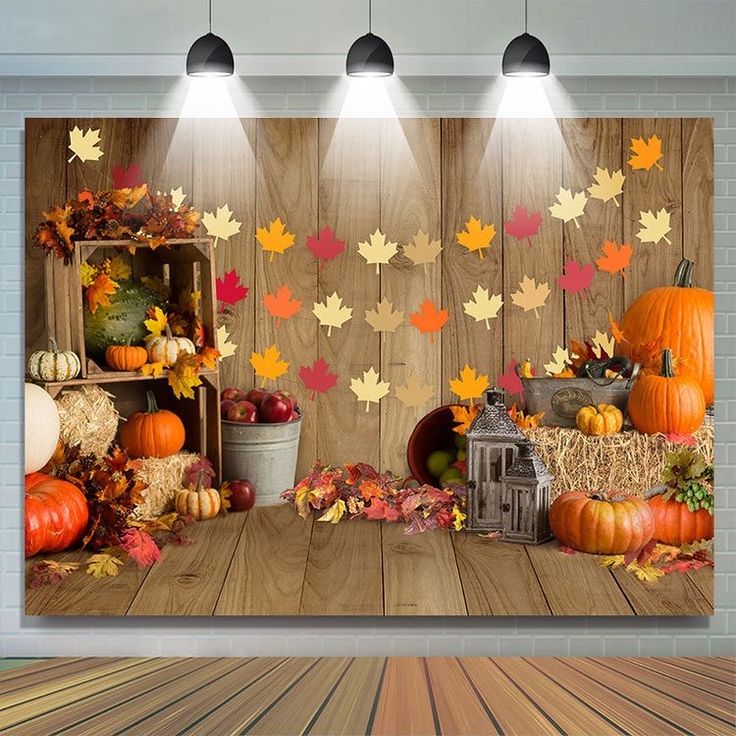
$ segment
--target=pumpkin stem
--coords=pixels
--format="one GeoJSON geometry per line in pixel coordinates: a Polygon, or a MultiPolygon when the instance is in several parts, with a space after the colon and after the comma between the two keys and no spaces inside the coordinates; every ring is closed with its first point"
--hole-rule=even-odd
{"type": "Polygon", "coordinates": [[[131,332],[128,337],[126,343],[126,347],[131,347],[133,337],[133,333],[131,332]]]}
{"type": "Polygon", "coordinates": [[[689,260],[690,259],[683,258],[680,262],[676,270],[673,282],[674,286],[686,288],[692,287],[692,275],[694,266],[694,262],[689,260]]]}
{"type": "Polygon", "coordinates": [[[672,378],[675,377],[673,362],[672,353],[670,348],[664,348],[662,351],[662,358],[660,376],[668,378],[672,378]]]}
{"type": "Polygon", "coordinates": [[[147,406],[147,413],[156,413],[159,411],[156,400],[155,396],[152,390],[146,390],[147,406]]]}
{"type": "Polygon", "coordinates": [[[165,334],[167,338],[168,339],[172,339],[173,335],[169,324],[167,320],[167,322],[165,326],[165,334]]]}
{"type": "Polygon", "coordinates": [[[198,493],[201,490],[203,477],[204,475],[204,470],[200,468],[198,475],[197,483],[194,491],[198,493]]]}
{"type": "Polygon", "coordinates": [[[49,345],[49,350],[54,353],[58,352],[58,346],[55,337],[51,336],[50,336],[48,341],[49,345]]]}

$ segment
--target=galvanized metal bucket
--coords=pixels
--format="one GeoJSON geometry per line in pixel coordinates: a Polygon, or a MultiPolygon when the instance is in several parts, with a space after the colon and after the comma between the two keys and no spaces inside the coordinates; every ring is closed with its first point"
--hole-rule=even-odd
{"type": "Polygon", "coordinates": [[[279,495],[284,491],[294,486],[300,433],[302,418],[284,423],[260,423],[248,424],[222,420],[222,457],[223,479],[228,480],[242,479],[251,481],[254,485],[256,492],[255,506],[275,505],[283,502],[279,495]]]}

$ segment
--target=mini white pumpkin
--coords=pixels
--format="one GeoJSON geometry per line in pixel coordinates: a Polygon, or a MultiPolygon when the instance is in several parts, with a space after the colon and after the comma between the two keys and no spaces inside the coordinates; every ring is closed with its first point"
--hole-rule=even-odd
{"type": "Polygon", "coordinates": [[[24,434],[25,466],[25,474],[36,472],[43,468],[52,457],[59,441],[60,429],[60,418],[56,404],[49,394],[39,386],[31,383],[25,383],[25,430],[24,434]]]}
{"type": "Polygon", "coordinates": [[[81,363],[77,354],[71,351],[59,351],[55,338],[51,337],[49,341],[49,349],[33,352],[28,361],[28,373],[34,380],[44,382],[60,382],[70,380],[76,377],[81,369],[81,363]]]}
{"type": "Polygon", "coordinates": [[[213,518],[219,513],[221,506],[220,494],[216,489],[203,487],[203,471],[200,471],[196,487],[183,488],[177,491],[175,498],[175,510],[182,516],[189,515],[197,521],[213,518]]]}
{"type": "Polygon", "coordinates": [[[195,347],[192,341],[184,337],[173,337],[168,323],[165,328],[165,334],[160,336],[152,335],[146,338],[145,344],[150,363],[161,363],[166,367],[173,365],[181,352],[195,354],[195,347]]]}

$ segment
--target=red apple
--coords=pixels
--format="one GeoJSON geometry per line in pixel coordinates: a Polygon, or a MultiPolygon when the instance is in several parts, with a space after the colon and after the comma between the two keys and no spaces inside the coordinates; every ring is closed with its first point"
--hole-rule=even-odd
{"type": "Polygon", "coordinates": [[[260,407],[260,415],[263,421],[270,423],[280,423],[290,421],[293,410],[291,402],[288,398],[281,396],[276,392],[264,398],[260,407]]]}
{"type": "Polygon", "coordinates": [[[226,387],[221,393],[221,400],[230,400],[236,402],[246,399],[246,395],[244,391],[238,388],[232,387],[226,387]]]}
{"type": "Polygon", "coordinates": [[[229,410],[226,418],[230,421],[244,423],[258,423],[258,409],[254,404],[245,400],[236,402],[229,410]]]}
{"type": "Polygon", "coordinates": [[[244,396],[245,400],[249,401],[259,408],[264,398],[269,395],[269,391],[263,388],[253,388],[244,396]]]}
{"type": "Polygon", "coordinates": [[[292,411],[291,418],[290,416],[290,421],[294,421],[299,419],[300,418],[300,414],[296,411],[292,411]]]}
{"type": "Polygon", "coordinates": [[[221,401],[220,405],[221,413],[221,418],[226,419],[230,408],[234,406],[236,402],[230,399],[226,399],[221,401]]]}
{"type": "Polygon", "coordinates": [[[251,510],[255,502],[255,495],[256,493],[254,485],[248,480],[234,480],[229,482],[229,488],[231,492],[230,499],[230,510],[238,512],[251,510]]]}
{"type": "Polygon", "coordinates": [[[296,396],[292,392],[287,390],[282,390],[280,389],[274,392],[274,393],[288,400],[291,404],[292,410],[296,410],[298,405],[296,396]]]}

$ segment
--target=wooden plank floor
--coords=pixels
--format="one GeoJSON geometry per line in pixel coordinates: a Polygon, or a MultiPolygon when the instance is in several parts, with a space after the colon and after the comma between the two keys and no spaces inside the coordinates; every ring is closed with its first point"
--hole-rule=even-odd
{"type": "MultiPolygon", "coordinates": [[[[530,615],[710,615],[713,611],[713,568],[685,574],[671,574],[654,583],[639,582],[631,573],[601,567],[593,556],[562,554],[555,541],[534,548],[484,539],[475,534],[435,531],[412,536],[403,535],[403,525],[353,520],[334,525],[302,519],[287,505],[255,509],[247,514],[231,514],[188,527],[193,545],[164,548],[164,561],[143,572],[128,563],[118,577],[99,580],[82,573],[72,574],[58,585],[26,590],[26,614],[47,616],[84,615],[373,615],[398,616],[434,615],[455,616],[530,615]]],[[[84,553],[70,552],[50,557],[70,562],[86,558],[84,553]]]]}
{"type": "Polygon", "coordinates": [[[48,660],[0,673],[0,732],[5,736],[46,736],[52,734],[75,736],[218,734],[404,735],[419,734],[542,736],[553,734],[579,736],[692,734],[710,736],[735,733],[736,661],[726,658],[388,658],[264,658],[228,658],[68,659],[48,660]]]}

